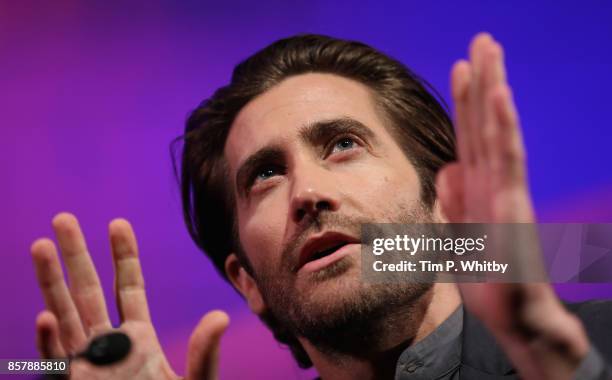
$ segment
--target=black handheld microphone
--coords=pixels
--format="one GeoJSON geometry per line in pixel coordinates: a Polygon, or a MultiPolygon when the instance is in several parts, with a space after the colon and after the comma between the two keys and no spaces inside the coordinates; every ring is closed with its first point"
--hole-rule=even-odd
{"type": "Polygon", "coordinates": [[[95,365],[99,366],[103,366],[112,364],[122,360],[129,354],[131,347],[131,341],[125,333],[119,332],[113,332],[96,337],[91,341],[87,349],[75,355],[74,358],[83,358],[95,365]]]}

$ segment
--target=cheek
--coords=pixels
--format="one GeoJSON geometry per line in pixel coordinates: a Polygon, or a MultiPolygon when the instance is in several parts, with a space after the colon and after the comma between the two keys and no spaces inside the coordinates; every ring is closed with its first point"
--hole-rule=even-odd
{"type": "Polygon", "coordinates": [[[343,175],[346,186],[343,186],[347,199],[358,199],[361,206],[367,209],[369,214],[373,215],[384,214],[389,208],[400,203],[405,204],[419,199],[420,191],[420,186],[418,178],[415,171],[409,163],[400,166],[396,164],[391,165],[383,163],[357,165],[353,167],[343,175]]]}
{"type": "Polygon", "coordinates": [[[420,181],[413,167],[407,165],[400,170],[392,170],[386,178],[385,188],[388,190],[383,191],[391,196],[402,196],[402,198],[408,198],[411,200],[416,200],[420,198],[420,181]]]}
{"type": "Polygon", "coordinates": [[[244,222],[240,224],[240,236],[242,245],[249,259],[256,270],[264,267],[275,267],[277,259],[275,252],[281,252],[285,226],[285,221],[287,220],[286,211],[277,205],[274,207],[269,206],[265,202],[261,202],[254,210],[243,218],[244,222]]]}

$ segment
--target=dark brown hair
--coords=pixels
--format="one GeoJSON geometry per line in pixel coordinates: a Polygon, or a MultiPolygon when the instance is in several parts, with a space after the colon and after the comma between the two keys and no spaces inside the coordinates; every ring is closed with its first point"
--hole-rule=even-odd
{"type": "MultiPolygon", "coordinates": [[[[451,121],[434,90],[423,80],[398,61],[360,42],[343,40],[320,35],[299,35],[276,41],[248,58],[236,66],[229,85],[220,88],[209,98],[203,101],[191,114],[186,123],[185,133],[177,142],[183,141],[180,174],[175,166],[180,183],[184,217],[189,233],[197,245],[206,253],[220,273],[227,279],[224,269],[225,260],[231,252],[242,252],[236,227],[233,192],[230,186],[224,152],[225,142],[235,117],[246,104],[290,76],[313,72],[334,74],[357,81],[371,88],[377,105],[382,112],[392,133],[419,174],[421,185],[421,197],[425,205],[432,207],[436,197],[434,184],[437,171],[446,163],[455,160],[455,140],[451,121]]],[[[273,331],[277,340],[289,345],[300,366],[305,368],[313,365],[296,338],[283,331],[269,315],[261,317],[273,331]]],[[[246,257],[241,257],[242,264],[251,270],[246,257]]]]}

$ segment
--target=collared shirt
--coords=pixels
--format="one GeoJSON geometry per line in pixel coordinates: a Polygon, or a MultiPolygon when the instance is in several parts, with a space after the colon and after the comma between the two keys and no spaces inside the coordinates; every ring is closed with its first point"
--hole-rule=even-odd
{"type": "Polygon", "coordinates": [[[462,344],[461,340],[463,325],[463,307],[459,306],[448,318],[431,333],[420,341],[404,350],[400,356],[396,367],[395,380],[428,380],[443,379],[454,380],[459,379],[459,370],[461,363],[461,352],[462,344]]]}
{"type": "MultiPolygon", "coordinates": [[[[465,375],[461,376],[462,354],[462,338],[464,313],[463,306],[459,306],[446,320],[431,333],[420,341],[404,350],[400,356],[395,370],[395,380],[468,380],[465,375]]],[[[573,379],[582,380],[597,380],[610,379],[611,375],[601,354],[593,346],[580,365],[573,379]]]]}

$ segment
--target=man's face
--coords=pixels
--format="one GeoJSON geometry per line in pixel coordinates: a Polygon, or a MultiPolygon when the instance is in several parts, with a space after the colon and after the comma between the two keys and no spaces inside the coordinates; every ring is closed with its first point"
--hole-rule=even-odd
{"type": "Polygon", "coordinates": [[[322,313],[343,312],[359,299],[378,298],[377,290],[360,281],[360,223],[424,221],[430,215],[420,202],[420,185],[416,171],[385,126],[385,122],[374,102],[374,94],[363,84],[336,75],[313,73],[291,77],[248,103],[237,116],[231,128],[225,148],[234,195],[240,242],[253,270],[258,287],[268,307],[275,311],[294,315],[301,314],[312,320],[322,313]]]}

